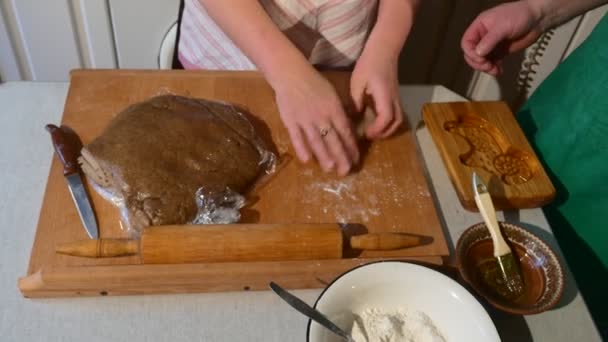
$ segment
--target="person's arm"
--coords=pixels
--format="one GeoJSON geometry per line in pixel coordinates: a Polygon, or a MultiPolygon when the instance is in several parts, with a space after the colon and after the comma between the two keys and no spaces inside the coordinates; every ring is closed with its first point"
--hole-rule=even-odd
{"type": "Polygon", "coordinates": [[[249,57],[272,85],[282,82],[287,75],[284,71],[284,66],[289,65],[290,74],[305,74],[313,72],[313,68],[303,55],[275,25],[258,1],[250,0],[200,0],[210,16],[231,40],[249,57]]]}
{"type": "Polygon", "coordinates": [[[289,132],[293,146],[299,159],[306,163],[311,157],[311,151],[319,162],[322,168],[327,171],[335,169],[341,175],[347,174],[352,165],[358,162],[359,152],[354,136],[352,126],[346,115],[334,88],[308,61],[305,57],[278,28],[257,0],[199,0],[210,16],[234,43],[247,55],[263,74],[276,93],[276,98],[282,120],[289,132]]]}
{"type": "Polygon", "coordinates": [[[474,69],[494,75],[501,73],[501,63],[506,55],[526,48],[536,41],[544,31],[559,26],[574,17],[608,2],[608,0],[522,0],[502,4],[481,13],[473,22],[464,33],[461,44],[466,62],[474,69]]]}
{"type": "Polygon", "coordinates": [[[412,27],[415,12],[419,0],[379,0],[378,14],[376,22],[365,45],[362,53],[356,64],[351,81],[351,94],[356,105],[359,110],[363,109],[365,96],[369,95],[374,101],[377,116],[373,123],[366,129],[366,136],[370,138],[386,137],[394,132],[402,122],[403,118],[398,90],[398,61],[400,53],[412,27]]]}
{"type": "Polygon", "coordinates": [[[540,29],[543,31],[556,27],[575,17],[602,5],[608,3],[608,0],[527,0],[530,5],[536,13],[537,17],[540,18],[539,23],[540,29]]]}

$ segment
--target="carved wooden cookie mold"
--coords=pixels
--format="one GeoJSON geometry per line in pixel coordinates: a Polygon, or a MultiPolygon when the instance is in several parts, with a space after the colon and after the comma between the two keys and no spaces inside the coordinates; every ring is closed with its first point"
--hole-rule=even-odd
{"type": "Polygon", "coordinates": [[[538,171],[539,166],[537,161],[529,153],[511,145],[501,131],[491,123],[481,117],[474,115],[463,114],[458,116],[457,120],[449,121],[445,122],[444,129],[449,132],[463,138],[469,146],[469,150],[459,156],[460,162],[467,166],[475,168],[481,168],[499,177],[506,185],[513,185],[525,183],[532,179],[538,171]]]}

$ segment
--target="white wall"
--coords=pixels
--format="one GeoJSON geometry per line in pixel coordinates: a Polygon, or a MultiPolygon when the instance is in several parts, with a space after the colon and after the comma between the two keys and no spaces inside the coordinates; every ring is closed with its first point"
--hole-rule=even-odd
{"type": "Polygon", "coordinates": [[[8,24],[5,19],[5,12],[3,3],[0,3],[0,79],[5,80],[19,80],[23,79],[18,62],[18,58],[11,40],[12,36],[9,31],[8,24]]]}
{"type": "Polygon", "coordinates": [[[83,61],[83,67],[90,68],[116,68],[118,64],[116,57],[114,35],[113,37],[112,20],[110,13],[109,4],[107,0],[78,0],[72,1],[73,7],[73,19],[76,24],[79,46],[83,61]]]}
{"type": "Polygon", "coordinates": [[[72,10],[70,2],[63,0],[50,0],[43,2],[35,0],[7,0],[2,2],[2,15],[5,20],[5,24],[12,37],[13,51],[16,56],[22,78],[34,80],[56,80],[65,79],[66,72],[75,67],[81,67],[83,64],[76,37],[75,27],[71,14],[72,10]]]}
{"type": "Polygon", "coordinates": [[[121,68],[138,68],[154,69],[158,68],[158,55],[162,40],[170,28],[177,20],[179,8],[179,0],[109,0],[115,36],[117,57],[121,68]]]}
{"type": "Polygon", "coordinates": [[[179,4],[179,0],[0,0],[0,78],[5,81],[16,80],[51,81],[68,81],[70,70],[78,68],[158,68],[158,52],[164,35],[177,18],[179,4]]]}

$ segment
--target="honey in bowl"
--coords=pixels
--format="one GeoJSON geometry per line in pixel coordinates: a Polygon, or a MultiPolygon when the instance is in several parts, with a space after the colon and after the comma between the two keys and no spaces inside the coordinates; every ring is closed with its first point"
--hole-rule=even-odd
{"type": "Polygon", "coordinates": [[[476,243],[469,248],[467,264],[468,269],[475,270],[473,281],[489,296],[491,296],[494,301],[503,303],[512,306],[517,306],[528,307],[536,303],[543,293],[545,279],[541,270],[537,267],[538,261],[531,255],[527,254],[523,248],[517,245],[512,246],[513,252],[519,262],[524,284],[524,291],[520,294],[514,294],[506,289],[504,284],[499,282],[500,276],[500,270],[496,260],[493,254],[493,245],[491,240],[485,240],[476,243]]]}
{"type": "Polygon", "coordinates": [[[492,282],[493,272],[498,271],[496,260],[493,254],[493,244],[488,230],[484,223],[474,225],[465,230],[458,241],[456,249],[460,265],[459,272],[464,281],[471,285],[472,289],[487,300],[491,305],[500,310],[515,314],[531,314],[543,312],[555,306],[563,294],[564,284],[564,274],[560,263],[556,255],[544,241],[526,229],[510,223],[499,222],[505,239],[510,246],[519,264],[524,285],[524,291],[521,296],[507,297],[500,293],[501,289],[492,282]]]}

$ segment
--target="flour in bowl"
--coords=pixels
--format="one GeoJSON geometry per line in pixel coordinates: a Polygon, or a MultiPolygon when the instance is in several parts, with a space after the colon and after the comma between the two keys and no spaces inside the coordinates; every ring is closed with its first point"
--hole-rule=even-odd
{"type": "Polygon", "coordinates": [[[351,334],[355,342],[429,342],[445,342],[445,339],[433,323],[429,316],[422,312],[405,310],[401,309],[392,311],[386,311],[378,309],[367,309],[360,314],[356,315],[351,334]]]}

